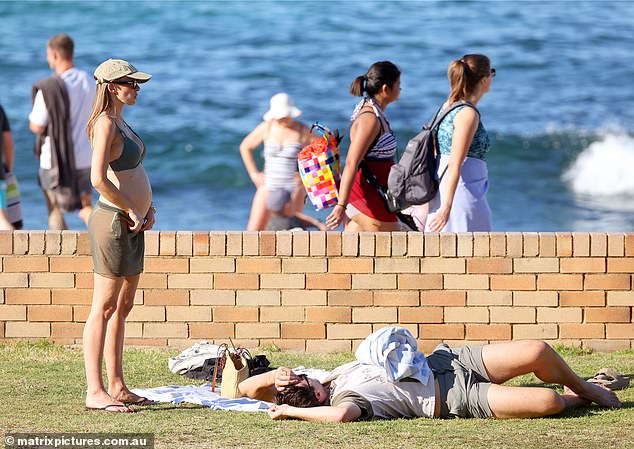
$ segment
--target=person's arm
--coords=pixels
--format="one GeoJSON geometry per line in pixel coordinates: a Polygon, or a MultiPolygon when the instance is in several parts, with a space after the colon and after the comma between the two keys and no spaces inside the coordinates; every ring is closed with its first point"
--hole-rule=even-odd
{"type": "Polygon", "coordinates": [[[286,404],[271,406],[268,411],[269,416],[274,420],[278,420],[292,418],[307,421],[332,422],[347,422],[354,421],[360,417],[362,413],[361,409],[355,404],[351,402],[344,402],[336,406],[321,406],[305,408],[301,408],[290,406],[286,404]]]}
{"type": "Polygon", "coordinates": [[[314,227],[321,231],[325,231],[329,229],[324,224],[315,218],[302,212],[295,212],[295,217],[302,222],[304,226],[310,227],[314,227]]]}
{"type": "Polygon", "coordinates": [[[430,222],[429,229],[434,232],[440,232],[444,227],[448,221],[460,175],[462,165],[466,157],[479,123],[479,115],[472,107],[466,107],[457,113],[454,119],[454,129],[449,162],[445,174],[446,181],[442,204],[430,222]]]}
{"type": "Polygon", "coordinates": [[[254,160],[253,152],[264,140],[268,131],[269,126],[269,122],[263,122],[244,138],[240,145],[240,152],[243,162],[252,182],[258,187],[264,185],[264,175],[258,168],[254,160]]]}
{"type": "Polygon", "coordinates": [[[243,396],[250,398],[272,402],[277,391],[283,390],[286,386],[295,384],[301,380],[291,369],[284,367],[278,367],[280,368],[247,378],[239,384],[239,389],[243,396]]]}
{"type": "Polygon", "coordinates": [[[4,131],[2,134],[2,139],[3,157],[2,159],[7,167],[8,171],[11,172],[13,171],[14,157],[15,157],[14,144],[11,131],[4,131]]]}
{"type": "Polygon", "coordinates": [[[360,164],[379,131],[379,124],[375,115],[366,111],[362,111],[358,118],[353,123],[350,133],[350,144],[346,158],[345,166],[342,175],[338,195],[338,203],[326,219],[326,224],[329,229],[334,229],[340,224],[349,200],[350,192],[360,164]]]}
{"type": "Polygon", "coordinates": [[[36,95],[33,104],[32,110],[29,116],[29,129],[35,134],[42,134],[46,132],[46,128],[49,120],[48,113],[44,99],[43,94],[41,90],[39,90],[36,95]]]}
{"type": "Polygon", "coordinates": [[[112,120],[105,116],[98,119],[94,125],[93,136],[93,150],[91,162],[91,182],[93,186],[102,196],[115,205],[126,212],[130,218],[131,224],[129,228],[131,232],[136,232],[140,230],[143,224],[143,214],[133,205],[132,201],[115,186],[107,177],[107,171],[110,160],[110,151],[117,133],[115,124],[112,120]]]}

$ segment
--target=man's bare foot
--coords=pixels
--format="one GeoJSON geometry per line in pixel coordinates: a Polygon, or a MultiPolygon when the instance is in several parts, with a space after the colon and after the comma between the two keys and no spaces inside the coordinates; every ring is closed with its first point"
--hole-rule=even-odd
{"type": "Polygon", "coordinates": [[[87,410],[101,410],[110,412],[129,413],[134,412],[134,409],[113,398],[104,391],[97,394],[86,397],[85,406],[87,410]]]}
{"type": "Polygon", "coordinates": [[[137,395],[126,389],[120,392],[115,395],[114,393],[109,393],[112,397],[119,401],[129,405],[135,405],[144,406],[153,405],[156,403],[151,400],[144,397],[137,395]]]}
{"type": "MultiPolygon", "coordinates": [[[[579,391],[575,391],[574,393],[585,399],[606,407],[621,407],[622,404],[615,393],[601,386],[584,381],[579,391]]],[[[565,388],[563,392],[567,392],[565,388]]]]}

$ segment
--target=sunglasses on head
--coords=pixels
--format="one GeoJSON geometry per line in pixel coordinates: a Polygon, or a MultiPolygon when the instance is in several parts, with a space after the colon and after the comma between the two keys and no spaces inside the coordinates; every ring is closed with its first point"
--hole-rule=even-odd
{"type": "Polygon", "coordinates": [[[131,89],[135,89],[138,87],[140,87],[140,82],[139,84],[137,80],[129,80],[125,81],[110,81],[111,84],[128,85],[131,89]]]}
{"type": "Polygon", "coordinates": [[[496,75],[496,70],[495,68],[491,68],[490,72],[490,76],[493,77],[497,76],[496,75]]]}

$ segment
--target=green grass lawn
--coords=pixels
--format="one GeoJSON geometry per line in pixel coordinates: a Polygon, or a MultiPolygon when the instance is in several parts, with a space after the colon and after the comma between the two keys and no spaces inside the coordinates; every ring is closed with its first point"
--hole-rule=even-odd
{"type": "MultiPolygon", "coordinates": [[[[192,404],[164,404],[142,408],[137,414],[123,414],[85,411],[83,362],[81,350],[43,343],[0,344],[0,429],[3,435],[8,432],[121,432],[153,433],[158,448],[200,448],[217,447],[272,448],[375,448],[490,447],[520,448],[529,447],[589,448],[634,448],[634,387],[618,392],[625,407],[616,411],[595,406],[569,412],[557,418],[501,421],[489,420],[438,420],[420,419],[331,424],[311,423],[296,421],[272,421],[266,413],[244,413],[212,410],[192,404]]],[[[166,359],[179,351],[128,349],[125,353],[124,366],[130,388],[192,384],[192,380],[170,373],[166,359]]],[[[557,349],[580,375],[590,377],[600,367],[611,367],[623,374],[634,375],[634,350],[604,354],[559,348],[557,349]]],[[[328,369],[353,359],[353,354],[309,355],[270,351],[265,353],[274,366],[305,366],[328,369]]],[[[518,385],[540,384],[536,377],[526,376],[512,383],[518,385]]]]}

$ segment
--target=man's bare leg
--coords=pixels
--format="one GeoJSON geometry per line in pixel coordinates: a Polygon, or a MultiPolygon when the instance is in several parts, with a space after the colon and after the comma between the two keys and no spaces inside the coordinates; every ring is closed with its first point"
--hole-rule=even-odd
{"type": "Polygon", "coordinates": [[[92,211],[92,194],[81,195],[81,203],[82,207],[78,213],[79,217],[87,226],[90,215],[92,211]]]}
{"type": "Polygon", "coordinates": [[[50,190],[43,190],[45,196],[48,212],[48,226],[49,230],[66,230],[67,228],[63,213],[57,204],[57,202],[54,191],[50,190]]]}

